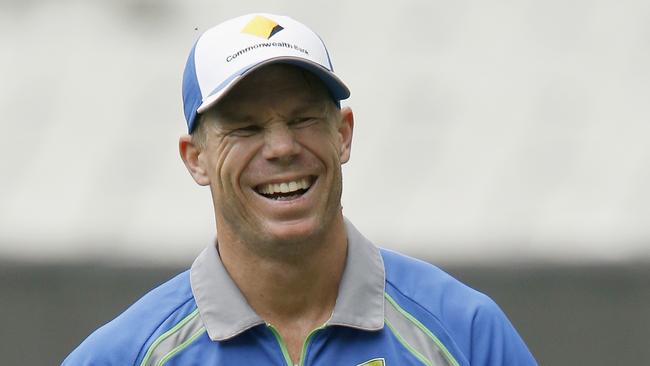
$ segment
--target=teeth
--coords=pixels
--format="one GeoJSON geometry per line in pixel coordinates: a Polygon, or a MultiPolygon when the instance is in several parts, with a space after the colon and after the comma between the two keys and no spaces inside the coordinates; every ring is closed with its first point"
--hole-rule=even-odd
{"type": "Polygon", "coordinates": [[[305,177],[301,179],[293,181],[288,182],[276,183],[269,184],[258,187],[258,192],[266,195],[280,193],[288,193],[297,191],[303,189],[307,189],[310,187],[310,183],[309,179],[305,177]]]}

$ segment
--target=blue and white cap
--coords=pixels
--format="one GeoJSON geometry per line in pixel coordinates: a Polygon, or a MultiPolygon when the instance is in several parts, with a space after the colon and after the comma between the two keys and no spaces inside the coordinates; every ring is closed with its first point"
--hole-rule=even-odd
{"type": "Polygon", "coordinates": [[[240,80],[250,72],[264,65],[277,62],[293,64],[309,71],[322,80],[334,100],[338,102],[349,97],[350,93],[348,88],[335,74],[325,45],[318,35],[304,25],[288,17],[269,14],[248,14],[224,22],[204,32],[196,42],[189,55],[183,77],[183,96],[184,110],[189,132],[193,132],[197,115],[214,105],[240,80]]]}

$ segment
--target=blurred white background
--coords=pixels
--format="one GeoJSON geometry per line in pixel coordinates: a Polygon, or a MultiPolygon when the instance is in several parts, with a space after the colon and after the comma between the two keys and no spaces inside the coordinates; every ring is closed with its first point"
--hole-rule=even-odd
{"type": "Polygon", "coordinates": [[[354,108],[356,120],[352,159],[344,168],[344,212],[368,237],[381,245],[433,260],[471,262],[502,261],[603,262],[650,259],[650,1],[413,1],[374,3],[351,1],[253,1],[239,2],[144,0],[92,1],[0,0],[0,254],[0,258],[21,261],[95,260],[187,264],[215,235],[209,190],[195,185],[177,154],[177,137],[185,131],[180,94],[181,77],[187,54],[200,32],[230,17],[257,11],[286,14],[310,26],[325,40],[337,72],[352,90],[352,97],[344,103],[354,108]]]}

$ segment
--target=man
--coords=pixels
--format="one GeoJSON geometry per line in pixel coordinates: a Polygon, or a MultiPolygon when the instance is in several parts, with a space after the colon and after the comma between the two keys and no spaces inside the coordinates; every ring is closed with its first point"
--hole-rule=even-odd
{"type": "Polygon", "coordinates": [[[192,50],[184,73],[183,98],[189,134],[180,138],[180,154],[189,172],[197,183],[211,188],[217,231],[217,243],[206,248],[187,271],[152,291],[117,318],[95,332],[64,361],[65,365],[533,365],[537,364],[503,313],[489,298],[465,286],[433,266],[372,245],[343,217],[340,203],[342,188],[341,165],[349,160],[354,123],[351,109],[338,104],[350,95],[346,86],[333,72],[327,51],[319,36],[291,18],[267,14],[253,14],[232,19],[203,33],[192,50]]]}

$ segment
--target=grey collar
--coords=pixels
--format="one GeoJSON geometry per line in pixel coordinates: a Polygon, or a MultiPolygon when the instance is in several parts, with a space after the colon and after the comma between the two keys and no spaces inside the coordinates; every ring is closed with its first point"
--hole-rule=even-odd
{"type": "MultiPolygon", "coordinates": [[[[370,331],[382,329],[384,324],[384,297],[385,277],[383,261],[378,248],[367,239],[346,219],[345,223],[348,242],[348,254],[334,310],[326,325],[340,325],[370,331]]],[[[250,306],[223,266],[215,245],[211,245],[202,251],[191,266],[190,277],[192,291],[198,307],[201,318],[211,339],[217,341],[229,339],[257,325],[265,323],[250,306]]]]}

